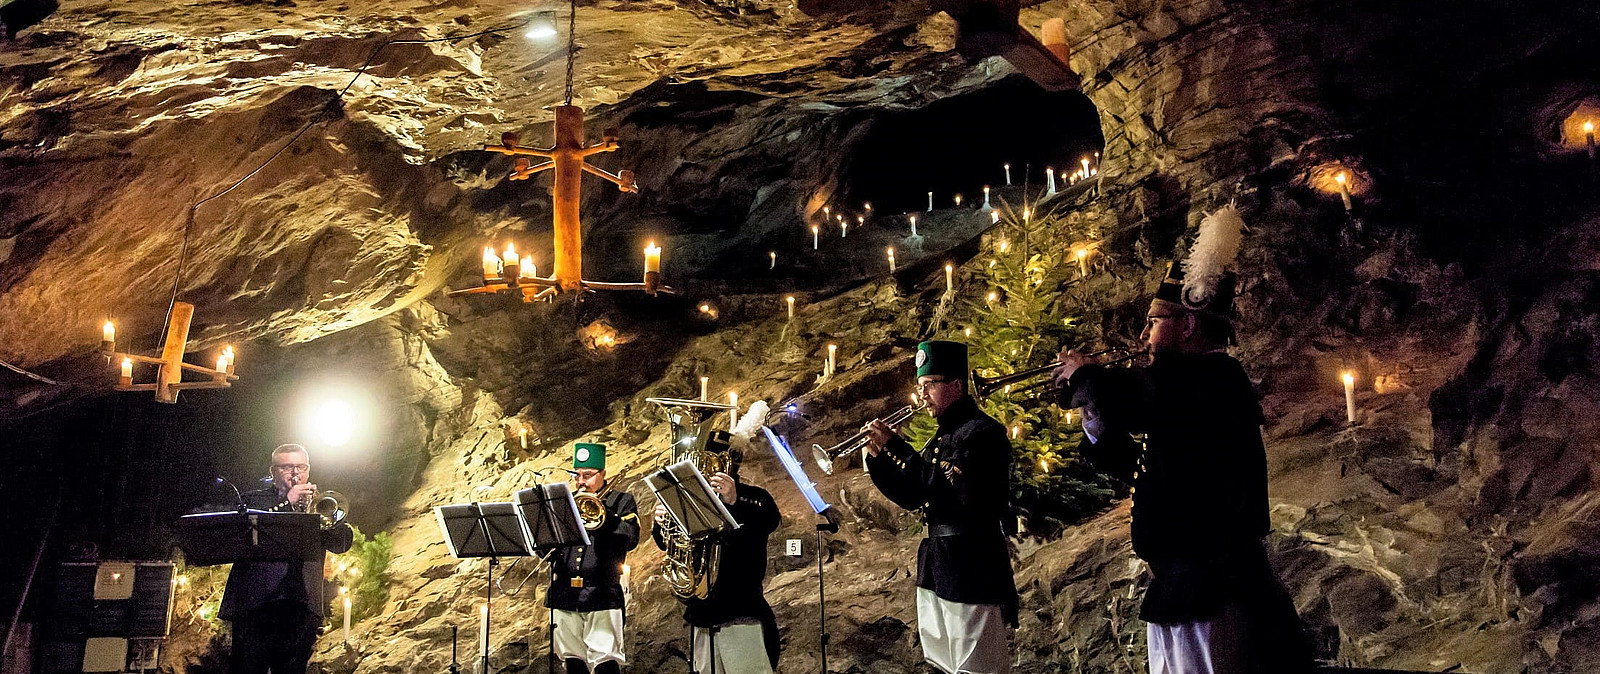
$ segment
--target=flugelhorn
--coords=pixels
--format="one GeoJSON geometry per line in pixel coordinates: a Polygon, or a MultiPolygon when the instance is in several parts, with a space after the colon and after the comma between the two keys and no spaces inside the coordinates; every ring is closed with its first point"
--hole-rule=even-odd
{"type": "MultiPolygon", "coordinates": [[[[813,457],[819,468],[827,475],[832,475],[834,461],[859,451],[868,443],[868,434],[864,430],[831,447],[824,448],[818,444],[813,444],[813,457]]],[[[915,405],[907,405],[885,417],[878,419],[892,429],[904,423],[926,407],[926,402],[920,397],[915,405]]]]}
{"type": "Polygon", "coordinates": [[[591,531],[599,530],[607,521],[607,513],[603,499],[603,494],[591,492],[581,487],[574,495],[574,499],[580,518],[586,530],[591,531]]]}
{"type": "MultiPolygon", "coordinates": [[[[982,377],[975,368],[969,373],[977,397],[986,397],[1008,386],[1013,386],[1011,392],[1015,393],[1042,387],[1052,383],[1054,376],[1017,387],[1014,384],[1052,373],[1061,366],[1058,361],[1009,374],[992,377],[982,377]]],[[[1124,356],[1101,364],[1112,365],[1132,360],[1146,354],[1145,350],[1130,351],[1124,356]]],[[[1083,355],[1093,357],[1126,350],[1122,348],[1111,348],[1083,355]]]]}

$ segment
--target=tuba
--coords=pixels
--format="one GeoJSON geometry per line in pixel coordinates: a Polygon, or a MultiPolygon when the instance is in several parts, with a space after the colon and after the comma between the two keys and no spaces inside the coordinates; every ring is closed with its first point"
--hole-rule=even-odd
{"type": "MultiPolygon", "coordinates": [[[[702,401],[665,398],[650,398],[646,401],[656,403],[665,410],[672,429],[671,464],[689,459],[702,474],[709,476],[719,472],[729,472],[732,464],[728,431],[714,429],[713,419],[720,412],[733,409],[732,405],[702,401]]],[[[721,545],[713,540],[692,538],[673,521],[658,522],[666,547],[663,575],[674,595],[683,600],[706,598],[715,582],[720,562],[721,545]]]]}

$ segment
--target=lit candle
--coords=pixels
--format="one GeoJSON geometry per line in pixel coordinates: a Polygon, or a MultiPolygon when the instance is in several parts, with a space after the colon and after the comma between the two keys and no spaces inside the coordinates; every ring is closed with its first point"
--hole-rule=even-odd
{"type": "Polygon", "coordinates": [[[873,208],[871,202],[864,202],[863,206],[865,211],[869,213],[873,211],[873,208]]]}
{"type": "Polygon", "coordinates": [[[738,423],[739,412],[738,405],[738,393],[729,391],[728,396],[729,402],[732,407],[730,410],[730,433],[738,423]]]}
{"type": "MultiPolygon", "coordinates": [[[[489,651],[488,637],[489,621],[489,615],[487,603],[480,606],[480,639],[479,652],[483,662],[487,662],[489,651]]],[[[488,672],[484,672],[481,674],[488,674],[488,672]]]]}
{"type": "Polygon", "coordinates": [[[1588,155],[1591,161],[1596,159],[1595,124],[1591,121],[1587,121],[1582,125],[1586,136],[1587,149],[1588,155]]]}
{"type": "Polygon", "coordinates": [[[841,238],[847,238],[848,226],[848,222],[841,220],[839,224],[841,229],[841,238]]]}
{"type": "Polygon", "coordinates": [[[114,351],[115,333],[115,328],[113,323],[109,320],[104,323],[102,330],[102,350],[109,351],[114,351]]]}
{"type": "Polygon", "coordinates": [[[1340,172],[1335,176],[1335,180],[1342,199],[1344,209],[1348,212],[1352,210],[1352,203],[1350,193],[1348,187],[1348,181],[1346,172],[1340,172]]]}
{"type": "Polygon", "coordinates": [[[130,358],[123,358],[120,369],[120,384],[123,386],[128,386],[132,384],[132,374],[133,364],[130,358]]]}
{"type": "Polygon", "coordinates": [[[819,239],[819,226],[813,224],[811,228],[813,235],[813,249],[816,250],[818,249],[819,239]]]}
{"type": "Polygon", "coordinates": [[[226,373],[230,375],[234,374],[236,361],[234,351],[231,346],[225,346],[223,353],[227,360],[226,373]]]}
{"type": "Polygon", "coordinates": [[[1049,472],[1049,467],[1045,458],[1040,458],[1040,465],[1042,472],[1049,472]]]}
{"type": "Polygon", "coordinates": [[[958,207],[962,204],[963,197],[961,194],[958,193],[953,196],[955,206],[958,207]]]}
{"type": "Polygon", "coordinates": [[[527,441],[528,429],[525,425],[521,425],[518,430],[519,442],[522,449],[527,449],[527,441]]]}
{"type": "Polygon", "coordinates": [[[224,354],[219,354],[217,358],[215,370],[220,374],[224,374],[225,375],[228,362],[228,357],[224,354]]]}
{"type": "Polygon", "coordinates": [[[917,217],[913,214],[909,216],[909,220],[911,231],[912,237],[918,237],[917,224],[917,217]]]}
{"type": "Polygon", "coordinates": [[[831,377],[836,370],[836,362],[837,344],[829,344],[826,367],[826,374],[831,377]]]}
{"type": "Polygon", "coordinates": [[[498,277],[499,275],[500,258],[495,254],[491,247],[486,246],[483,251],[482,266],[483,277],[486,283],[498,277]]]}
{"type": "Polygon", "coordinates": [[[965,337],[970,338],[971,334],[971,327],[964,327],[963,332],[965,337]]]}
{"type": "Polygon", "coordinates": [[[824,213],[824,220],[828,219],[832,217],[831,212],[831,206],[824,205],[823,209],[824,213]]]}
{"type": "Polygon", "coordinates": [[[947,263],[945,266],[945,276],[946,280],[947,294],[953,294],[953,265],[947,263]]]}
{"type": "Polygon", "coordinates": [[[537,268],[530,254],[521,258],[520,273],[520,278],[537,278],[537,268]]]}
{"type": "Polygon", "coordinates": [[[503,258],[503,269],[507,272],[505,275],[509,280],[512,279],[520,278],[520,259],[518,255],[514,250],[514,244],[508,242],[503,258]]]}
{"type": "Polygon", "coordinates": [[[776,259],[776,255],[775,251],[769,251],[769,258],[770,262],[769,269],[775,269],[776,259]]]}
{"type": "Polygon", "coordinates": [[[1341,374],[1344,387],[1347,417],[1347,422],[1353,425],[1356,421],[1356,409],[1354,395],[1354,386],[1355,378],[1353,373],[1347,371],[1341,374]]]}
{"type": "Polygon", "coordinates": [[[1012,183],[1010,171],[1010,167],[1009,162],[1003,165],[1005,177],[1006,185],[1011,185],[1012,183]]]}
{"type": "Polygon", "coordinates": [[[998,300],[998,295],[996,291],[991,291],[986,295],[987,302],[992,303],[998,300]]]}
{"type": "Polygon", "coordinates": [[[648,243],[644,250],[644,270],[646,274],[660,271],[661,248],[655,245],[653,241],[648,243]]]}
{"type": "Polygon", "coordinates": [[[346,644],[350,641],[351,619],[351,614],[352,602],[350,596],[345,596],[343,602],[344,615],[343,616],[343,640],[346,644]]]}
{"type": "Polygon", "coordinates": [[[984,198],[982,209],[987,210],[992,209],[990,202],[990,194],[991,190],[989,186],[985,185],[983,188],[984,198]]]}
{"type": "Polygon", "coordinates": [[[794,316],[795,297],[791,295],[785,298],[787,304],[788,316],[788,320],[793,320],[794,316]]]}
{"type": "Polygon", "coordinates": [[[1013,425],[1011,428],[1011,437],[1014,441],[1020,437],[1021,429],[1020,425],[1013,425]]]}
{"type": "Polygon", "coordinates": [[[927,209],[930,213],[933,209],[933,194],[935,194],[931,191],[927,193],[928,203],[928,207],[927,209]]]}
{"type": "Polygon", "coordinates": [[[892,274],[896,269],[896,259],[894,247],[887,247],[887,256],[889,268],[892,274]]]}
{"type": "Polygon", "coordinates": [[[708,401],[708,387],[709,377],[703,375],[700,379],[700,401],[708,401]]]}
{"type": "Polygon", "coordinates": [[[1085,178],[1090,175],[1090,162],[1089,158],[1085,157],[1080,160],[1082,167],[1082,174],[1085,178]]]}
{"type": "Polygon", "coordinates": [[[1055,175],[1053,167],[1047,167],[1047,178],[1048,186],[1047,195],[1053,195],[1057,193],[1055,175]]]}
{"type": "Polygon", "coordinates": [[[1074,249],[1074,255],[1076,258],[1080,267],[1080,276],[1087,278],[1086,258],[1088,254],[1087,249],[1081,247],[1074,249]]]}

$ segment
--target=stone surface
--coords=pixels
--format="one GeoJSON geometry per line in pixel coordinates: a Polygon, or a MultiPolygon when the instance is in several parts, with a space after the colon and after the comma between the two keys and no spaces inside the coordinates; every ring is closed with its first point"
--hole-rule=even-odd
{"type": "MultiPolygon", "coordinates": [[[[1061,240],[1104,237],[1094,278],[1061,293],[1108,340],[1132,338],[1155,280],[1207,210],[1235,199],[1252,227],[1242,262],[1240,354],[1265,396],[1274,522],[1273,559],[1325,653],[1346,664],[1440,671],[1590,671],[1600,659],[1595,537],[1596,263],[1600,234],[1587,159],[1563,129],[1597,86],[1586,41],[1598,19],[1578,4],[1523,7],[1513,22],[1493,3],[1403,7],[1295,2],[1058,0],[1025,9],[1024,26],[1066,16],[1073,64],[1102,120],[1104,193],[1064,195],[1061,240]],[[1345,425],[1336,375],[1348,368],[1362,379],[1358,425],[1345,425]],[[1327,180],[1349,169],[1357,209],[1346,215],[1327,180]]],[[[484,564],[447,559],[429,509],[443,503],[510,496],[582,438],[616,445],[614,480],[649,503],[638,479],[663,462],[665,427],[642,398],[694,395],[700,375],[748,400],[800,400],[815,421],[783,425],[796,448],[837,438],[904,399],[908,348],[961,308],[940,303],[939,258],[983,264],[958,210],[934,214],[927,255],[891,281],[875,276],[889,226],[807,258],[804,223],[852,178],[839,163],[886,113],[991,89],[1011,71],[1002,61],[967,62],[950,52],[953,23],[910,2],[825,21],[767,3],[599,3],[580,7],[579,103],[591,107],[592,128],[621,127],[625,149],[600,163],[639,172],[643,194],[585,193],[591,251],[596,277],[632,280],[641,237],[659,234],[685,299],[599,298],[576,308],[443,298],[440,288],[466,285],[486,234],[544,247],[545,182],[503,183],[505,163],[473,150],[505,129],[544,139],[548,105],[560,101],[560,57],[512,36],[388,47],[332,114],[263,173],[197,211],[181,297],[199,305],[196,347],[234,340],[261,353],[262,377],[339,362],[378,369],[396,431],[360,491],[374,504],[364,524],[395,536],[394,581],[386,614],[360,624],[353,649],[326,642],[316,659],[325,672],[443,670],[452,623],[471,630],[484,564]],[[621,336],[614,351],[587,348],[579,330],[602,320],[621,336]],[[511,416],[535,428],[529,449],[507,447],[501,426],[511,416]],[[815,377],[827,343],[841,345],[841,375],[819,385],[815,377]],[[786,251],[783,273],[752,279],[770,249],[786,251]],[[800,296],[797,320],[784,320],[782,296],[800,296]],[[694,314],[700,297],[718,303],[714,319],[694,314]]],[[[87,357],[100,317],[117,313],[129,344],[152,346],[172,283],[189,203],[237,181],[319,113],[386,36],[439,38],[514,21],[521,5],[389,2],[364,5],[218,2],[185,8],[141,2],[71,5],[0,50],[0,358],[85,383],[101,364],[87,357]]],[[[1134,618],[1144,569],[1130,557],[1123,505],[1043,539],[1018,542],[1016,562],[1024,609],[1015,649],[1019,672],[1139,671],[1143,628],[1134,618]]],[[[917,656],[911,577],[918,522],[881,499],[855,468],[817,481],[848,517],[829,545],[830,667],[840,671],[913,671],[917,656]]],[[[747,473],[777,496],[786,518],[774,541],[768,594],[785,629],[784,673],[817,668],[813,521],[768,451],[756,447],[747,473]],[[808,542],[798,560],[776,555],[786,537],[808,542]]],[[[681,668],[685,636],[658,574],[661,555],[647,542],[633,557],[633,670],[681,668]]],[[[545,639],[535,590],[497,601],[496,663],[522,670],[545,639]]],[[[63,400],[7,378],[9,411],[63,400]]],[[[204,672],[215,657],[178,649],[168,666],[204,672]]],[[[267,397],[240,387],[240,406],[267,397]]]]}

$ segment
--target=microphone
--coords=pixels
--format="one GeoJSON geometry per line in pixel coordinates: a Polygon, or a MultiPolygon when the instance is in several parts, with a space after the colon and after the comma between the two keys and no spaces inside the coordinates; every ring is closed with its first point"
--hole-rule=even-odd
{"type": "Polygon", "coordinates": [[[248,510],[240,491],[235,485],[221,476],[215,476],[215,483],[226,486],[233,490],[236,496],[236,506],[238,511],[241,512],[248,510]]]}

